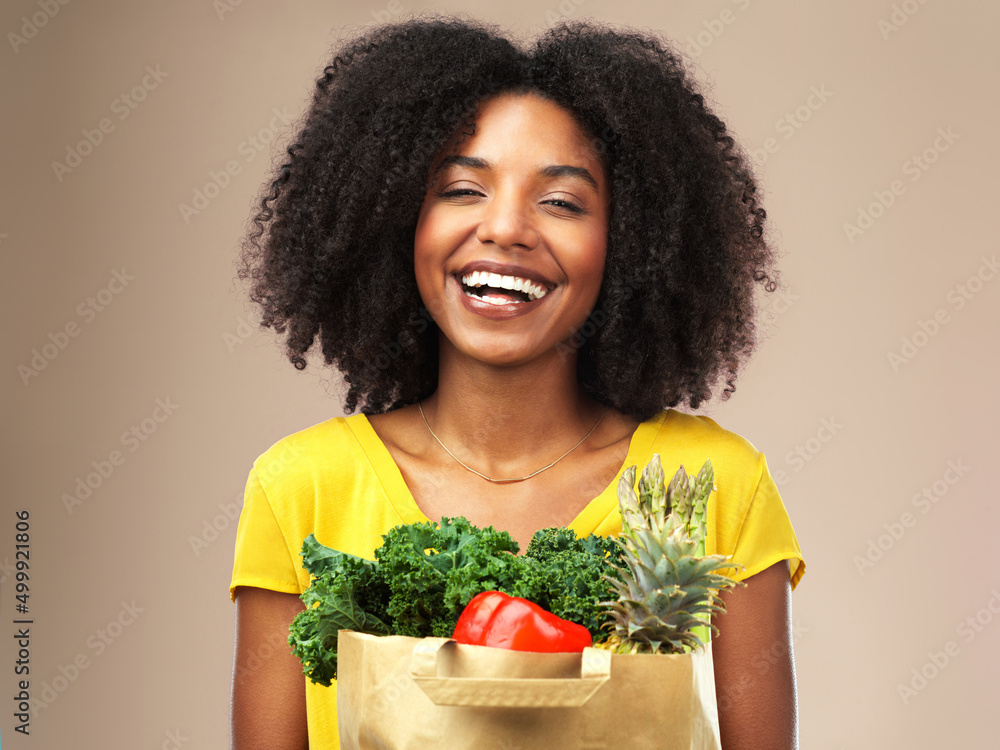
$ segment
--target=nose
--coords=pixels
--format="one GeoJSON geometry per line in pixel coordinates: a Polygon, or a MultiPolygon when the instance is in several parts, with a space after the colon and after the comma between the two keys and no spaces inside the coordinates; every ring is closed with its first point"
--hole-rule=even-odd
{"type": "Polygon", "coordinates": [[[514,191],[496,193],[487,204],[476,232],[477,239],[483,243],[492,243],[504,249],[519,247],[531,250],[538,244],[539,236],[533,222],[533,206],[523,198],[516,195],[514,191]]]}

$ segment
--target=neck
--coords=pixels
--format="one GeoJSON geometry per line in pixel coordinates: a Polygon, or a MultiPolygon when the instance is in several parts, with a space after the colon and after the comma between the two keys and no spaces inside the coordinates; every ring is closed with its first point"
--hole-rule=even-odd
{"type": "Polygon", "coordinates": [[[582,390],[577,380],[575,353],[562,357],[557,354],[520,366],[496,367],[462,357],[442,341],[438,388],[424,403],[423,409],[433,431],[455,456],[484,474],[497,478],[525,476],[560,457],[589,432],[606,409],[582,390]]]}

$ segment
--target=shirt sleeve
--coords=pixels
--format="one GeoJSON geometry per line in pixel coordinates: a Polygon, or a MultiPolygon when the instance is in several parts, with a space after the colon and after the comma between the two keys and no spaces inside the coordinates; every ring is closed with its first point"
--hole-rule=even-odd
{"type": "Polygon", "coordinates": [[[733,562],[743,565],[733,576],[736,580],[744,580],[783,560],[788,560],[792,587],[794,590],[805,571],[805,565],[796,535],[777,487],[768,469],[765,455],[760,453],[761,474],[753,497],[748,507],[739,532],[732,557],[733,562]]]}
{"type": "Polygon", "coordinates": [[[230,597],[234,600],[236,586],[252,586],[287,593],[301,593],[294,560],[255,468],[250,471],[245,490],[244,501],[238,525],[233,574],[230,587],[230,597]]]}

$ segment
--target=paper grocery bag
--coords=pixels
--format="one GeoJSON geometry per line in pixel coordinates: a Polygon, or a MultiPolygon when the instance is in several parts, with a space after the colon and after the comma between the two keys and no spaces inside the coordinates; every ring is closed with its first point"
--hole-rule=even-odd
{"type": "Polygon", "coordinates": [[[570,654],[533,653],[462,644],[447,638],[378,637],[346,630],[339,632],[337,698],[341,750],[599,750],[603,749],[720,750],[719,733],[711,644],[683,655],[619,655],[593,648],[570,654]]]}

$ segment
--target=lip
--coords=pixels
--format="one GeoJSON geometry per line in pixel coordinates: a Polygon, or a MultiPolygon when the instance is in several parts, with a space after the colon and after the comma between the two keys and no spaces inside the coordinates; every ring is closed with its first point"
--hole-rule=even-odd
{"type": "MultiPolygon", "coordinates": [[[[479,316],[495,320],[507,320],[530,313],[547,300],[548,294],[536,300],[502,305],[495,305],[481,301],[466,294],[459,278],[453,277],[447,282],[452,287],[466,309],[470,312],[479,316]]],[[[470,267],[469,272],[476,270],[491,270],[486,268],[470,267]]]]}
{"type": "Polygon", "coordinates": [[[524,278],[545,287],[546,291],[552,291],[556,284],[532,269],[520,265],[500,263],[495,261],[483,260],[469,262],[458,271],[456,275],[457,280],[461,283],[461,277],[476,271],[483,271],[496,274],[524,278]]]}

